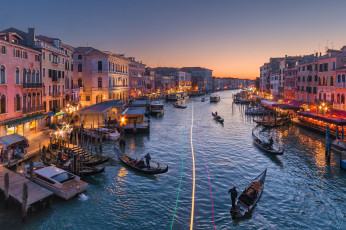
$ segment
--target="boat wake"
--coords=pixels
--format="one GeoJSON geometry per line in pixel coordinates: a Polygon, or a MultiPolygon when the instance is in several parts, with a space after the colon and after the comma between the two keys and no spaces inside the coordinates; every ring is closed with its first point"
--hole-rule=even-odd
{"type": "Polygon", "coordinates": [[[81,201],[85,201],[89,199],[90,198],[83,193],[82,193],[78,196],[78,200],[81,201]]]}

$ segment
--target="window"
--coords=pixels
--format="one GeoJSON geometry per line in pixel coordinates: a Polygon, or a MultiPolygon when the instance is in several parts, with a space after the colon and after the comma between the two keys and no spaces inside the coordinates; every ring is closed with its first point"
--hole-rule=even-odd
{"type": "Polygon", "coordinates": [[[1,52],[2,54],[6,54],[7,53],[7,49],[6,46],[2,46],[1,48],[1,52]]]}
{"type": "Polygon", "coordinates": [[[341,96],[341,104],[345,104],[345,95],[343,93],[341,96]]]}
{"type": "Polygon", "coordinates": [[[26,81],[26,70],[24,67],[22,75],[22,83],[25,83],[26,81]]]}
{"type": "Polygon", "coordinates": [[[82,59],[82,55],[78,55],[78,60],[81,60],[82,59]]]}
{"type": "Polygon", "coordinates": [[[338,83],[342,82],[341,81],[341,75],[338,75],[337,80],[338,83]]]}
{"type": "Polygon", "coordinates": [[[35,82],[35,71],[33,69],[32,74],[32,75],[31,79],[34,84],[35,82]]]}
{"type": "Polygon", "coordinates": [[[15,80],[15,84],[20,84],[20,76],[19,69],[17,66],[15,72],[16,75],[15,80]]]}
{"type": "Polygon", "coordinates": [[[78,72],[82,72],[82,64],[78,64],[78,72]]]}
{"type": "Polygon", "coordinates": [[[98,72],[102,72],[102,61],[98,61],[98,72]]]}
{"type": "Polygon", "coordinates": [[[0,112],[1,114],[6,113],[6,96],[4,95],[2,95],[0,101],[1,105],[0,106],[0,112]]]}
{"type": "Polygon", "coordinates": [[[302,71],[305,71],[305,66],[303,66],[302,69],[302,71]]]}
{"type": "Polygon", "coordinates": [[[328,71],[328,63],[324,63],[324,71],[328,71]]]}
{"type": "Polygon", "coordinates": [[[52,55],[50,53],[49,55],[49,61],[53,60],[52,59],[52,55]]]}
{"type": "Polygon", "coordinates": [[[102,78],[100,76],[98,79],[98,87],[101,88],[102,88],[102,78]]]}
{"type": "Polygon", "coordinates": [[[318,81],[318,77],[319,76],[315,75],[315,81],[318,81]]]}
{"type": "Polygon", "coordinates": [[[323,64],[320,64],[319,67],[319,72],[323,72],[323,64]]]}
{"type": "Polygon", "coordinates": [[[42,72],[43,76],[44,79],[46,76],[46,69],[44,67],[42,71],[44,72],[42,72]]]}
{"type": "Polygon", "coordinates": [[[1,65],[0,70],[0,84],[6,84],[6,71],[5,66],[1,65]]]}
{"type": "Polygon", "coordinates": [[[36,83],[40,83],[40,81],[39,72],[37,70],[36,75],[36,83]]]}
{"type": "Polygon", "coordinates": [[[27,72],[27,78],[26,82],[29,83],[31,82],[31,72],[29,69],[27,72]]]}
{"type": "Polygon", "coordinates": [[[313,89],[313,93],[316,94],[317,94],[317,87],[314,87],[313,89]]]}
{"type": "Polygon", "coordinates": [[[330,78],[330,86],[333,86],[334,84],[334,80],[335,82],[334,78],[336,77],[332,76],[330,78]]]}
{"type": "Polygon", "coordinates": [[[331,70],[335,70],[335,66],[336,68],[335,63],[336,62],[333,62],[333,69],[331,70]]]}
{"type": "Polygon", "coordinates": [[[43,60],[45,60],[45,57],[46,53],[44,51],[43,53],[43,60]]]}
{"type": "Polygon", "coordinates": [[[78,85],[79,87],[83,87],[82,80],[80,77],[78,80],[78,85]]]}
{"type": "Polygon", "coordinates": [[[343,74],[342,77],[342,82],[345,83],[345,74],[343,74]]]}
{"type": "Polygon", "coordinates": [[[86,101],[90,101],[90,96],[86,96],[86,101]]]}
{"type": "Polygon", "coordinates": [[[15,105],[16,111],[22,110],[21,109],[21,99],[18,93],[15,98],[15,105]]]}

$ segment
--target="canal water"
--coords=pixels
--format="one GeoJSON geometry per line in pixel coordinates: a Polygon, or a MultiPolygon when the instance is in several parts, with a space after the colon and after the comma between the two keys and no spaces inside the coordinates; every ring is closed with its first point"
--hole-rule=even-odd
{"type": "Polygon", "coordinates": [[[320,135],[293,125],[270,130],[255,129],[256,134],[264,138],[271,136],[286,148],[283,156],[273,157],[257,149],[252,142],[251,131],[255,125],[250,117],[244,116],[244,108],[240,105],[232,104],[232,95],[238,91],[220,91],[221,101],[217,103],[201,102],[200,98],[190,99],[187,103],[187,109],[175,109],[170,102],[165,105],[165,116],[151,118],[151,134],[127,135],[126,140],[126,147],[120,150],[135,157],[140,157],[150,151],[152,159],[169,165],[169,171],[165,174],[153,176],[142,175],[127,168],[119,162],[113,151],[114,142],[104,142],[104,150],[102,154],[113,158],[106,165],[106,169],[104,173],[87,178],[89,185],[88,191],[83,195],[69,201],[54,199],[50,207],[28,218],[25,224],[21,223],[20,208],[0,209],[0,229],[171,229],[174,212],[173,229],[189,229],[191,221],[192,195],[194,181],[192,173],[195,169],[195,187],[193,223],[195,229],[214,229],[213,209],[216,229],[346,229],[346,172],[339,169],[339,154],[333,153],[330,163],[326,163],[324,151],[324,137],[320,135]],[[242,220],[232,221],[229,212],[231,202],[228,191],[233,185],[237,186],[239,192],[267,167],[268,169],[264,192],[253,212],[242,220]],[[225,119],[224,126],[211,118],[211,111],[216,111],[225,119]],[[213,202],[212,206],[206,162],[209,171],[213,202]],[[196,164],[193,168],[193,157],[196,164]]]}

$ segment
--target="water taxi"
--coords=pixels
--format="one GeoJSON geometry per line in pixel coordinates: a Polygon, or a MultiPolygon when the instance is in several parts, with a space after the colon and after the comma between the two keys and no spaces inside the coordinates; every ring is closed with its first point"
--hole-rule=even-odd
{"type": "MultiPolygon", "coordinates": [[[[35,183],[51,191],[56,195],[66,200],[67,200],[87,190],[88,183],[82,181],[79,177],[59,168],[54,166],[42,167],[38,167],[38,165],[35,165],[36,171],[34,168],[33,174],[35,183]]],[[[30,173],[28,169],[25,177],[30,178],[30,173]]]]}
{"type": "Polygon", "coordinates": [[[163,116],[164,112],[164,104],[160,101],[152,101],[150,105],[150,113],[155,114],[162,114],[163,116]]]}
{"type": "Polygon", "coordinates": [[[216,94],[214,94],[210,96],[210,102],[219,102],[220,100],[220,96],[216,94]]]}
{"type": "Polygon", "coordinates": [[[125,132],[135,132],[133,133],[140,132],[149,132],[149,129],[150,125],[149,120],[145,115],[145,108],[141,107],[128,107],[122,114],[122,118],[119,122],[121,126],[122,127],[123,127],[125,132]]]}
{"type": "Polygon", "coordinates": [[[170,94],[166,96],[166,100],[169,101],[178,101],[182,99],[180,94],[170,94]]]}

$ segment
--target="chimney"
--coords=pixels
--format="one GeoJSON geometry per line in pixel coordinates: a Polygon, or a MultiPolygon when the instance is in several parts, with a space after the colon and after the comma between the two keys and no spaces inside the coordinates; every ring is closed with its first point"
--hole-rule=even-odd
{"type": "Polygon", "coordinates": [[[285,58],[287,58],[287,55],[285,55],[285,58]]]}
{"type": "Polygon", "coordinates": [[[319,55],[321,58],[321,51],[319,55]]]}
{"type": "Polygon", "coordinates": [[[315,57],[318,57],[318,52],[316,52],[315,57]]]}
{"type": "Polygon", "coordinates": [[[35,38],[35,28],[28,28],[28,32],[26,36],[26,42],[27,46],[32,47],[34,46],[35,38]]]}

